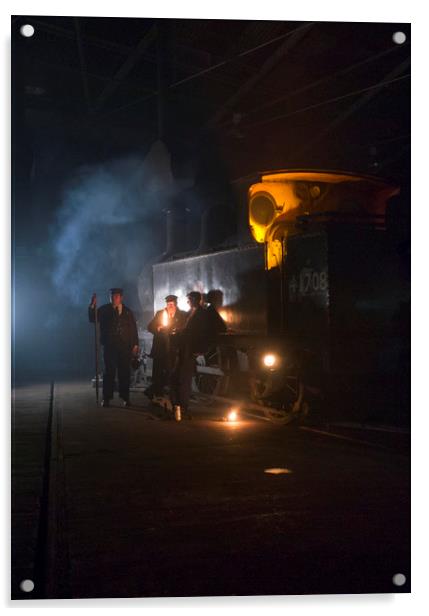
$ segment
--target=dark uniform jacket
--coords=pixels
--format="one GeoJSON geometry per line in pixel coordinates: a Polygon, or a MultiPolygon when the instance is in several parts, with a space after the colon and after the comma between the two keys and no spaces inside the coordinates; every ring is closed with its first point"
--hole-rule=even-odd
{"type": "Polygon", "coordinates": [[[189,312],[185,327],[184,328],[181,335],[181,342],[183,351],[187,354],[197,354],[206,352],[210,341],[209,320],[206,310],[200,306],[198,306],[193,313],[189,312]]]}
{"type": "Polygon", "coordinates": [[[189,312],[187,321],[184,329],[182,333],[182,348],[186,354],[203,354],[207,352],[210,346],[216,342],[218,334],[226,332],[227,328],[225,322],[214,307],[210,305],[205,308],[198,306],[194,313],[189,312]]]}
{"type": "MultiPolygon", "coordinates": [[[[121,315],[118,315],[111,303],[100,306],[97,310],[97,315],[100,331],[100,341],[103,346],[126,346],[131,351],[134,346],[139,344],[136,321],[133,313],[128,307],[123,304],[121,315]]],[[[89,306],[88,310],[89,322],[95,322],[95,309],[89,306]]]]}
{"type": "Polygon", "coordinates": [[[167,328],[160,332],[158,332],[157,327],[163,324],[163,314],[165,309],[158,310],[153,318],[149,323],[147,327],[148,331],[154,335],[150,357],[154,358],[159,357],[163,357],[167,351],[167,335],[172,334],[174,335],[182,330],[186,323],[187,317],[187,313],[177,308],[173,318],[168,320],[168,324],[167,328]]]}

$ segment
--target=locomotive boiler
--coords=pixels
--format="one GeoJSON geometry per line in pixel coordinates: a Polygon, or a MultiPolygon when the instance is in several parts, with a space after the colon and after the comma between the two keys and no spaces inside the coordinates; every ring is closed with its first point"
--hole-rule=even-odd
{"type": "Polygon", "coordinates": [[[407,396],[408,338],[403,316],[409,303],[409,290],[403,280],[400,259],[386,229],[386,206],[400,192],[398,187],[381,179],[349,173],[310,171],[275,171],[259,175],[247,188],[247,210],[248,238],[227,246],[201,249],[185,255],[171,253],[153,266],[154,309],[162,308],[165,295],[175,292],[181,305],[190,290],[217,291],[224,301],[219,310],[227,325],[227,333],[220,335],[216,346],[198,359],[195,386],[200,393],[235,402],[277,421],[329,419],[403,421],[407,413],[407,396]]]}

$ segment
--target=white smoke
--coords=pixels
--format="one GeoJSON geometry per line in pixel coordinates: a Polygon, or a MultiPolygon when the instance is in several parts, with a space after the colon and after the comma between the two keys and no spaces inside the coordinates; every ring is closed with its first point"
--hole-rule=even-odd
{"type": "Polygon", "coordinates": [[[76,305],[86,301],[94,290],[107,289],[111,286],[122,286],[128,282],[136,284],[138,275],[148,260],[161,253],[164,247],[160,240],[163,236],[162,210],[183,187],[173,178],[170,155],[163,142],[157,141],[145,157],[133,156],[79,169],[64,190],[62,203],[53,232],[53,245],[55,264],[52,277],[59,294],[76,305]]]}

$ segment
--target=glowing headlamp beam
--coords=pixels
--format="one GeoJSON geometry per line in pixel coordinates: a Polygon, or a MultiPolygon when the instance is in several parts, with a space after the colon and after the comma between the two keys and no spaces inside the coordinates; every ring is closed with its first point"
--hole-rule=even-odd
{"type": "Polygon", "coordinates": [[[275,355],[270,353],[268,353],[263,356],[263,363],[266,367],[270,368],[274,366],[277,362],[277,359],[275,355]]]}

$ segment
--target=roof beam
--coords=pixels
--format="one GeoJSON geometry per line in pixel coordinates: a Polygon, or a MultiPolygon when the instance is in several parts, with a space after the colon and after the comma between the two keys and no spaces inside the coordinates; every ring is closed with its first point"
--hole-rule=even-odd
{"type": "Polygon", "coordinates": [[[306,152],[325,137],[333,130],[346,121],[348,118],[378,95],[382,88],[383,84],[387,85],[393,80],[402,75],[410,66],[410,58],[407,58],[387,74],[385,76],[378,84],[381,87],[373,87],[360,97],[349,107],[341,114],[337,115],[334,120],[323,129],[312,139],[308,141],[294,151],[294,158],[306,152]]]}
{"type": "MultiPolygon", "coordinates": [[[[49,62],[35,57],[34,62],[44,67],[47,67],[55,71],[74,73],[81,73],[81,68],[76,68],[62,64],[53,62],[49,62]]],[[[90,78],[104,83],[101,85],[103,85],[110,81],[111,77],[90,71],[86,70],[86,75],[90,78]]],[[[139,83],[138,88],[143,92],[149,93],[153,93],[154,91],[153,87],[145,87],[139,83]]],[[[125,83],[131,86],[136,86],[136,82],[128,79],[125,83]]]]}
{"type": "Polygon", "coordinates": [[[76,16],[74,19],[74,23],[76,35],[76,39],[78,48],[79,59],[80,65],[80,69],[82,80],[84,95],[88,112],[92,111],[91,110],[91,100],[88,82],[87,76],[87,72],[85,56],[84,51],[79,20],[76,16]]]}
{"type": "MultiPolygon", "coordinates": [[[[329,105],[350,98],[354,98],[359,94],[379,89],[409,78],[411,74],[406,74],[389,80],[385,80],[358,90],[354,90],[349,92],[302,107],[279,115],[265,118],[256,122],[246,124],[242,126],[243,130],[259,126],[286,119],[291,117],[320,107],[329,105]]],[[[222,127],[226,126],[225,122],[222,127]]]]}
{"type": "MultiPolygon", "coordinates": [[[[47,22],[32,18],[31,23],[39,28],[38,29],[47,33],[48,34],[53,34],[66,39],[75,40],[75,34],[72,29],[66,28],[47,22]]],[[[83,38],[86,42],[104,49],[109,49],[116,52],[125,54],[131,52],[131,47],[90,35],[86,34],[83,38]]]]}
{"type": "Polygon", "coordinates": [[[275,99],[271,99],[249,110],[246,114],[247,115],[262,111],[268,108],[289,100],[296,96],[339,77],[347,74],[370,63],[380,59],[399,50],[403,50],[407,44],[400,46],[392,46],[379,52],[340,69],[332,73],[325,74],[321,77],[310,82],[294,90],[290,90],[286,93],[280,96],[275,99]]]}
{"type": "Polygon", "coordinates": [[[207,121],[207,127],[211,127],[218,123],[225,115],[243,96],[253,89],[258,82],[270,72],[281,59],[303,39],[316,23],[308,22],[291,31],[283,42],[276,50],[248,80],[243,83],[229,99],[225,101],[212,117],[207,121]]]}
{"type": "Polygon", "coordinates": [[[101,93],[98,98],[95,105],[96,109],[100,109],[111,95],[113,94],[118,87],[120,83],[131,71],[137,64],[146,50],[156,38],[156,27],[152,26],[120,67],[101,93]]]}
{"type": "MultiPolygon", "coordinates": [[[[280,40],[288,39],[296,30],[292,30],[291,32],[285,33],[249,49],[247,49],[234,55],[229,54],[227,57],[206,68],[197,71],[167,86],[170,90],[178,87],[195,79],[197,79],[217,70],[241,58],[251,54],[280,40]]],[[[144,102],[153,96],[158,95],[157,91],[151,94],[140,97],[113,110],[108,114],[115,113],[144,102]]],[[[300,26],[297,30],[303,29],[303,27],[308,27],[306,23],[306,26],[300,26]]]]}

